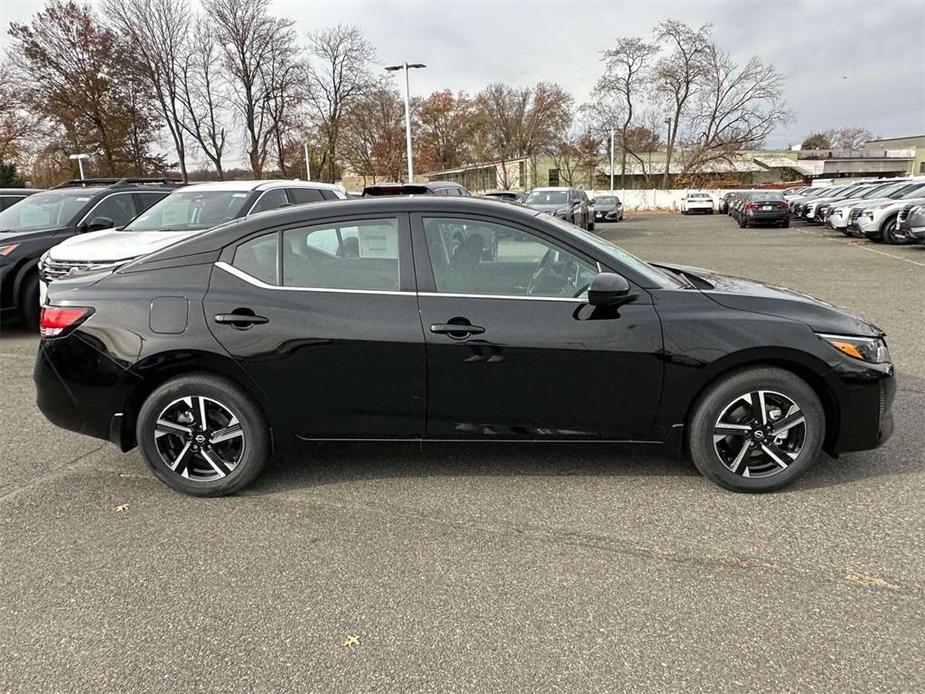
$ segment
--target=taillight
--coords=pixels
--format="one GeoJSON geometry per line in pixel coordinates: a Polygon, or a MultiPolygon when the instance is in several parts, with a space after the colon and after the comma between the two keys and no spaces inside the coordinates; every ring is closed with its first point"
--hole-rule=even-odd
{"type": "Polygon", "coordinates": [[[757,204],[753,202],[749,202],[745,207],[747,209],[754,209],[758,207],[758,205],[757,204]]]}
{"type": "Polygon", "coordinates": [[[789,207],[788,203],[786,202],[779,202],[778,204],[778,208],[781,209],[788,209],[789,207]]]}
{"type": "Polygon", "coordinates": [[[41,309],[40,326],[40,335],[44,338],[58,337],[62,336],[79,325],[93,313],[94,309],[87,307],[67,307],[45,306],[41,309]]]}

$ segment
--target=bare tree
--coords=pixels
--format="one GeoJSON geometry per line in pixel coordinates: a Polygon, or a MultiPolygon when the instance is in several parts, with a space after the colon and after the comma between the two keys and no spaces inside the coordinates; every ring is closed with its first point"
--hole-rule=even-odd
{"type": "Polygon", "coordinates": [[[846,127],[837,128],[826,131],[825,136],[828,140],[832,148],[850,151],[856,151],[863,150],[866,143],[876,138],[870,130],[860,126],[844,126],[846,127]]]}
{"type": "Polygon", "coordinates": [[[614,48],[604,52],[602,58],[606,70],[597,83],[597,91],[612,95],[622,102],[623,119],[620,125],[621,141],[621,187],[625,187],[627,151],[626,146],[628,130],[633,122],[634,112],[638,101],[642,98],[644,85],[648,79],[651,59],[657,52],[657,47],[637,37],[619,38],[614,48]]]}
{"type": "Polygon", "coordinates": [[[710,25],[705,25],[695,30],[676,20],[670,19],[660,23],[655,30],[655,38],[668,44],[670,52],[658,61],[654,69],[655,89],[656,95],[668,105],[670,116],[663,183],[664,188],[668,187],[669,169],[677,136],[690,99],[695,96],[697,84],[702,81],[705,71],[705,62],[703,58],[710,42],[710,25]]]}
{"type": "Polygon", "coordinates": [[[342,126],[344,141],[342,149],[344,158],[353,171],[363,177],[365,185],[367,177],[371,177],[374,184],[379,177],[397,181],[405,167],[405,149],[404,108],[401,96],[390,79],[381,78],[361,96],[352,100],[344,114],[342,126]]]}
{"type": "Polygon", "coordinates": [[[270,133],[280,175],[284,177],[288,177],[287,154],[293,150],[293,133],[298,123],[298,113],[306,98],[306,84],[307,76],[305,66],[297,61],[294,46],[280,46],[272,52],[270,61],[264,68],[264,80],[267,87],[267,107],[270,123],[270,133]]]}
{"type": "Polygon", "coordinates": [[[219,181],[225,179],[222,159],[227,139],[224,117],[224,104],[228,97],[227,81],[222,78],[220,50],[210,21],[201,15],[196,21],[192,34],[192,49],[182,71],[180,96],[186,115],[181,121],[187,133],[194,138],[203,153],[212,163],[219,181]]]}
{"type": "Polygon", "coordinates": [[[318,130],[324,140],[325,148],[322,160],[322,168],[328,180],[332,182],[337,178],[338,146],[344,115],[352,100],[361,96],[372,84],[369,68],[375,57],[375,50],[357,27],[339,25],[309,34],[310,55],[307,103],[318,130]]]}
{"type": "Polygon", "coordinates": [[[191,16],[187,0],[103,0],[103,10],[116,32],[121,35],[141,66],[140,74],[144,76],[156,98],[160,113],[169,133],[178,157],[179,166],[184,183],[188,180],[183,106],[181,96],[183,70],[188,58],[191,16]]]}
{"type": "Polygon", "coordinates": [[[260,179],[263,175],[273,124],[268,102],[273,88],[266,78],[275,55],[293,50],[295,37],[290,20],[274,17],[269,14],[269,0],[203,0],[203,4],[216,32],[216,38],[224,52],[224,66],[232,86],[232,103],[244,126],[248,159],[254,176],[260,179]]]}
{"type": "Polygon", "coordinates": [[[478,128],[484,131],[485,157],[501,163],[499,184],[508,189],[511,183],[508,168],[505,164],[513,159],[530,158],[533,162],[535,179],[535,156],[551,148],[563,132],[569,128],[572,118],[572,97],[557,84],[540,82],[533,87],[514,88],[500,83],[489,85],[476,96],[476,104],[480,122],[478,128]]]}
{"type": "Polygon", "coordinates": [[[681,175],[686,175],[713,161],[722,160],[729,161],[739,151],[760,146],[775,128],[790,119],[783,100],[783,76],[771,65],[766,65],[755,56],[742,66],[737,65],[730,56],[711,42],[706,53],[704,84],[691,123],[693,133],[688,144],[688,152],[681,175]]]}
{"type": "Polygon", "coordinates": [[[16,81],[9,64],[4,62],[0,66],[0,162],[17,160],[21,162],[39,130],[41,117],[28,108],[22,97],[22,91],[16,81]]]}

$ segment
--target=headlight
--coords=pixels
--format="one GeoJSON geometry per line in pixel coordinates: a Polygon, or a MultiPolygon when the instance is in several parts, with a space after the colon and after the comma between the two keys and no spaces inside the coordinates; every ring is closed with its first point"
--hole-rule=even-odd
{"type": "Polygon", "coordinates": [[[20,244],[7,244],[9,245],[0,246],[0,256],[7,256],[11,254],[20,244]]]}
{"type": "Polygon", "coordinates": [[[875,213],[871,210],[865,210],[862,214],[862,216],[867,217],[865,218],[873,219],[875,213]]]}
{"type": "Polygon", "coordinates": [[[847,356],[863,361],[877,364],[890,362],[890,355],[885,341],[881,338],[870,338],[824,334],[817,334],[821,339],[847,356]]]}

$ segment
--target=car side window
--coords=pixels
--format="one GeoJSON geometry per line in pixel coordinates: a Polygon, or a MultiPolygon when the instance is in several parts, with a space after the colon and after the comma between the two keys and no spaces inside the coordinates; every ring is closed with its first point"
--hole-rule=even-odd
{"type": "Polygon", "coordinates": [[[165,197],[166,197],[167,193],[155,193],[143,192],[135,194],[135,203],[137,210],[137,214],[141,214],[165,197]]]}
{"type": "Polygon", "coordinates": [[[360,220],[285,230],[283,234],[282,259],[283,286],[329,289],[376,290],[396,291],[400,289],[398,224],[395,218],[369,220],[360,220]]]}
{"type": "Polygon", "coordinates": [[[232,265],[246,273],[268,284],[279,285],[278,268],[278,244],[279,236],[278,232],[272,232],[247,241],[241,244],[236,248],[232,265]]]}
{"type": "Polygon", "coordinates": [[[110,219],[115,227],[127,225],[136,215],[135,208],[133,203],[131,194],[114,194],[107,197],[103,200],[92,210],[86,216],[86,222],[91,222],[94,218],[101,217],[110,219]]]}
{"type": "Polygon", "coordinates": [[[328,201],[333,200],[339,200],[338,196],[332,191],[328,190],[321,190],[320,193],[323,199],[328,201]]]}
{"type": "Polygon", "coordinates": [[[276,209],[289,204],[289,201],[286,195],[285,190],[281,188],[277,188],[265,192],[260,198],[251,210],[249,214],[253,214],[276,209]]]}
{"type": "Polygon", "coordinates": [[[325,199],[320,190],[311,188],[289,188],[288,190],[291,201],[297,205],[319,202],[325,199]]]}
{"type": "Polygon", "coordinates": [[[443,293],[561,298],[582,296],[598,270],[595,266],[557,245],[538,236],[495,222],[461,218],[423,218],[425,235],[437,291],[443,293]]]}

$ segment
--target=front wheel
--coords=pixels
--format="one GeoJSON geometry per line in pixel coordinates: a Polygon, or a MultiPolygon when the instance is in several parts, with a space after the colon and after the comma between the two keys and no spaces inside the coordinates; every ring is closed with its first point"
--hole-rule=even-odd
{"type": "Polygon", "coordinates": [[[881,239],[888,244],[895,245],[905,244],[910,240],[909,235],[901,231],[898,226],[896,215],[885,222],[882,228],[881,239]]]}
{"type": "Polygon", "coordinates": [[[19,309],[21,319],[28,328],[33,331],[38,331],[41,310],[40,303],[39,278],[37,272],[31,272],[24,280],[20,289],[19,309]]]}
{"type": "Polygon", "coordinates": [[[739,492],[762,492],[776,490],[790,483],[803,474],[817,460],[825,435],[825,418],[823,408],[813,389],[803,380],[791,372],[771,367],[753,367],[741,370],[723,378],[708,389],[696,404],[690,422],[689,440],[690,454],[697,469],[706,477],[720,486],[739,492]]]}
{"type": "Polygon", "coordinates": [[[229,379],[207,374],[194,374],[174,378],[161,385],[150,394],[141,407],[136,426],[136,436],[143,458],[160,480],[177,491],[196,496],[220,496],[232,494],[250,484],[262,470],[270,453],[269,429],[262,411],[249,395],[229,379]]]}

